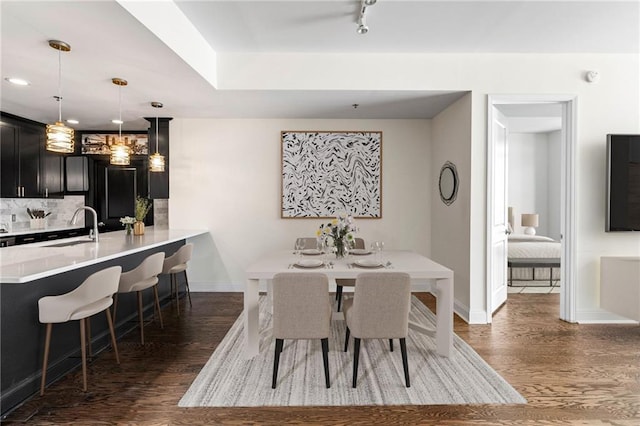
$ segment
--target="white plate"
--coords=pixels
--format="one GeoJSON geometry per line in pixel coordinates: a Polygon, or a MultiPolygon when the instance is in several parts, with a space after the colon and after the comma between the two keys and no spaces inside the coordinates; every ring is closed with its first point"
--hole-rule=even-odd
{"type": "Polygon", "coordinates": [[[371,254],[371,251],[367,249],[353,249],[349,250],[349,253],[355,255],[366,255],[371,254]]]}
{"type": "Polygon", "coordinates": [[[323,261],[315,259],[301,259],[294,264],[294,266],[301,268],[317,268],[323,266],[323,261]]]}
{"type": "Polygon", "coordinates": [[[366,259],[362,259],[364,260],[359,260],[354,262],[354,265],[365,268],[379,268],[384,266],[381,263],[374,260],[366,259]]]}
{"type": "Polygon", "coordinates": [[[300,252],[304,255],[318,255],[322,254],[322,252],[316,249],[305,249],[300,252]]]}

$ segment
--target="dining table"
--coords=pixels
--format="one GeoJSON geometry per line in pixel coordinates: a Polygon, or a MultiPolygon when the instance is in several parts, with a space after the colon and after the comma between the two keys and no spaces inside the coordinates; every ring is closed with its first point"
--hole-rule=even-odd
{"type": "Polygon", "coordinates": [[[412,280],[434,280],[431,291],[436,296],[436,331],[424,324],[409,322],[409,328],[425,334],[435,335],[437,353],[442,356],[449,357],[453,349],[453,284],[454,274],[452,270],[418,253],[407,250],[385,250],[381,253],[367,252],[358,256],[351,254],[339,259],[334,254],[313,253],[303,254],[290,250],[281,250],[264,254],[246,269],[246,283],[244,295],[245,356],[249,359],[259,354],[260,348],[259,309],[259,284],[262,279],[267,282],[267,292],[274,276],[279,273],[323,273],[330,279],[355,279],[362,272],[403,272],[409,274],[412,280]]]}

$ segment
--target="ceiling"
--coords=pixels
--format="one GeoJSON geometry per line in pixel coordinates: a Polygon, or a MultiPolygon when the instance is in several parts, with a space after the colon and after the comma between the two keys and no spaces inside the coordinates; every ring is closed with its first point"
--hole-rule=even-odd
{"type": "MultiPolygon", "coordinates": [[[[363,90],[227,90],[215,88],[125,8],[130,1],[19,1],[1,0],[0,4],[1,22],[1,110],[41,122],[53,122],[58,116],[57,103],[53,98],[58,92],[58,52],[47,45],[50,39],[63,40],[71,45],[71,52],[61,54],[62,74],[63,117],[79,119],[78,130],[117,130],[111,120],[119,115],[119,90],[125,130],[139,130],[147,127],[144,117],[162,116],[209,118],[431,118],[464,94],[456,91],[363,90]],[[21,77],[31,82],[29,86],[19,87],[4,81],[8,77],[21,77]],[[130,84],[120,90],[110,82],[113,77],[125,78],[130,84]],[[160,112],[150,106],[150,101],[161,101],[165,106],[160,112]]],[[[220,54],[243,53],[435,53],[439,52],[556,53],[637,53],[640,49],[640,6],[638,1],[478,1],[380,0],[366,11],[369,34],[356,35],[356,22],[360,4],[358,0],[218,1],[173,0],[176,6],[212,49],[220,54]]],[[[176,13],[163,17],[166,28],[173,28],[176,13]]],[[[144,7],[155,8],[168,2],[147,1],[144,7]]]]}

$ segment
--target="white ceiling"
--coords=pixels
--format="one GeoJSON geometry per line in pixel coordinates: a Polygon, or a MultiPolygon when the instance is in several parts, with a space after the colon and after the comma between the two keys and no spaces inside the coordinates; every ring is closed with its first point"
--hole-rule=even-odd
{"type": "MultiPolygon", "coordinates": [[[[42,122],[51,122],[57,118],[57,105],[52,96],[57,95],[58,52],[48,46],[47,39],[59,39],[71,44],[72,51],[62,54],[63,117],[80,119],[79,130],[116,130],[110,120],[118,116],[118,88],[111,83],[111,77],[122,77],[130,84],[122,90],[122,114],[125,130],[146,129],[146,123],[141,117],[159,114],[149,103],[156,100],[165,104],[160,116],[206,118],[431,118],[464,93],[447,91],[367,91],[345,90],[313,91],[244,91],[216,90],[165,44],[115,1],[1,1],[1,110],[42,122]],[[3,80],[8,77],[23,77],[32,83],[26,87],[14,86],[3,80]]],[[[363,36],[355,33],[359,1],[332,0],[246,1],[209,1],[175,0],[176,4],[214,50],[221,53],[248,52],[382,53],[393,52],[421,53],[444,52],[552,52],[637,53],[640,49],[639,24],[640,10],[639,1],[527,1],[477,1],[380,0],[366,11],[370,32],[363,36]]],[[[147,1],[145,7],[156,8],[158,1],[147,1]]]]}

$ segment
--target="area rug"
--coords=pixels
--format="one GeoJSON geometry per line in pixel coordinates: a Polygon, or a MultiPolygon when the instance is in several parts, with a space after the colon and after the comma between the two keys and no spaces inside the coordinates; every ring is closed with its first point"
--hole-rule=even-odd
{"type": "MultiPolygon", "coordinates": [[[[271,308],[269,298],[260,296],[260,354],[251,360],[245,359],[243,314],[236,321],[180,401],[179,407],[327,406],[471,404],[523,404],[527,401],[494,370],[463,340],[454,335],[454,351],[449,359],[435,353],[435,338],[410,329],[407,341],[411,388],[405,387],[401,354],[397,340],[394,346],[394,352],[390,352],[388,340],[362,340],[357,389],[351,388],[353,361],[353,340],[349,346],[349,352],[343,352],[345,325],[344,320],[333,320],[329,354],[331,389],[325,387],[321,345],[319,340],[286,341],[280,360],[279,375],[276,390],[271,389],[274,344],[271,334],[271,308]]],[[[435,327],[435,315],[422,303],[413,296],[410,317],[411,321],[435,327]]]]}

